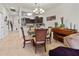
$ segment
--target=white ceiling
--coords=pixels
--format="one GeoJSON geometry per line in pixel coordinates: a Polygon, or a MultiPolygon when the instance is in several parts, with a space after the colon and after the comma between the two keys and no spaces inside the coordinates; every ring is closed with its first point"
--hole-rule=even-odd
{"type": "MultiPolygon", "coordinates": [[[[31,11],[34,9],[35,9],[36,6],[35,3],[4,3],[6,4],[1,3],[0,5],[1,5],[7,8],[8,9],[12,7],[16,9],[19,8],[27,9],[31,11]]],[[[39,3],[39,6],[45,10],[46,11],[48,11],[58,6],[59,5],[61,4],[59,3],[39,3]]]]}

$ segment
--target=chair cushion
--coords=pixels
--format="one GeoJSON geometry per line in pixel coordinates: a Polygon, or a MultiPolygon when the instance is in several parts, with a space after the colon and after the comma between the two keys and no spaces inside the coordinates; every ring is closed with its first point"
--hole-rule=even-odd
{"type": "Polygon", "coordinates": [[[50,34],[49,34],[45,37],[50,37],[50,34]]]}
{"type": "Polygon", "coordinates": [[[33,39],[33,37],[29,35],[24,37],[27,39],[25,40],[33,39]]]}
{"type": "Polygon", "coordinates": [[[44,41],[39,41],[34,43],[38,44],[42,44],[46,42],[44,41]]]}

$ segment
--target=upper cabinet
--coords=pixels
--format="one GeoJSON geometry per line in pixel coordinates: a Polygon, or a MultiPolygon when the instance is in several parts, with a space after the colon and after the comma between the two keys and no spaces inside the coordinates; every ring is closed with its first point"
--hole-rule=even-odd
{"type": "Polygon", "coordinates": [[[27,24],[31,23],[36,24],[36,23],[40,24],[43,23],[43,17],[35,17],[34,19],[26,18],[22,18],[21,20],[22,24],[27,24]]]}

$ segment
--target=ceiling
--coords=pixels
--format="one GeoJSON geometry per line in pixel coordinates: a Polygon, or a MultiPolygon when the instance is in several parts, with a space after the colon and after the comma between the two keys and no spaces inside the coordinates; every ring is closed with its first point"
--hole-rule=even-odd
{"type": "MultiPolygon", "coordinates": [[[[20,8],[27,9],[30,11],[34,10],[36,6],[35,3],[1,3],[0,5],[1,5],[7,8],[8,9],[10,9],[12,7],[16,9],[20,8]]],[[[57,7],[60,3],[39,3],[39,6],[45,10],[46,11],[48,11],[52,9],[53,8],[57,7]]]]}

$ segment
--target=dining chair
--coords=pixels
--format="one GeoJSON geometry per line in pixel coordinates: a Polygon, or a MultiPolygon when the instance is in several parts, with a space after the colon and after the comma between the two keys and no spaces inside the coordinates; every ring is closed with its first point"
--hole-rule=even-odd
{"type": "Polygon", "coordinates": [[[47,29],[35,29],[35,40],[34,40],[35,52],[36,54],[37,47],[41,45],[42,46],[44,47],[46,53],[46,41],[47,29]]]}
{"type": "Polygon", "coordinates": [[[32,37],[31,39],[28,35],[27,37],[25,36],[23,27],[21,27],[22,34],[23,38],[23,48],[25,48],[25,44],[29,42],[32,42],[32,37]]]}
{"type": "Polygon", "coordinates": [[[51,29],[53,28],[49,27],[48,27],[46,39],[50,41],[51,44],[51,38],[52,34],[51,29]]]}

